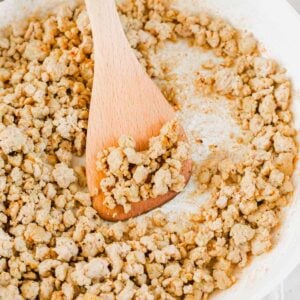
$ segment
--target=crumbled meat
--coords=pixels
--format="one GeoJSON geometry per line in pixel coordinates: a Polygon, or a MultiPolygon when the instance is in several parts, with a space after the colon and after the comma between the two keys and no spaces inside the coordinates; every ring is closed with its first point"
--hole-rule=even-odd
{"type": "Polygon", "coordinates": [[[69,168],[66,164],[62,163],[59,163],[58,165],[57,163],[52,173],[54,178],[58,185],[62,188],[68,188],[71,183],[75,182],[76,178],[73,169],[69,168]]]}
{"type": "Polygon", "coordinates": [[[185,185],[185,177],[181,175],[182,163],[189,158],[188,144],[178,140],[178,124],[174,120],[164,125],[161,130],[159,136],[150,139],[149,144],[149,149],[138,153],[135,149],[135,142],[132,138],[124,136],[120,137],[118,144],[119,146],[102,150],[98,155],[97,160],[97,169],[106,175],[101,181],[100,185],[105,197],[104,202],[108,208],[113,209],[118,205],[122,205],[126,214],[131,208],[130,204],[151,198],[166,194],[169,190],[177,192],[182,191],[185,185]]]}
{"type": "Polygon", "coordinates": [[[0,146],[4,153],[7,154],[17,151],[25,150],[25,146],[27,141],[26,137],[20,128],[11,125],[3,129],[0,133],[0,146]]]}

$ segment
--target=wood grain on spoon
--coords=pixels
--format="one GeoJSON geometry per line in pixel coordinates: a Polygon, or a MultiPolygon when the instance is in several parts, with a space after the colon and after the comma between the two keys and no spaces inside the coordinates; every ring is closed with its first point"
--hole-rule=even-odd
{"type": "MultiPolygon", "coordinates": [[[[94,44],[94,82],[90,107],[87,140],[86,158],[87,180],[89,189],[92,194],[99,189],[101,175],[96,169],[96,157],[99,150],[112,146],[116,146],[119,136],[124,135],[133,137],[137,143],[138,150],[143,150],[147,148],[150,137],[158,135],[162,125],[175,118],[175,112],[156,86],[148,76],[136,58],[126,38],[117,13],[114,0],[86,0],[87,9],[90,19],[94,44]]],[[[166,195],[132,204],[132,209],[126,215],[120,205],[111,211],[103,204],[103,197],[101,193],[93,199],[94,207],[104,219],[113,221],[124,220],[141,214],[163,204],[173,198],[177,193],[169,191],[166,195]]],[[[183,165],[182,172],[188,182],[191,172],[191,161],[185,161],[183,165]]],[[[182,129],[181,139],[187,139],[182,129]]]]}

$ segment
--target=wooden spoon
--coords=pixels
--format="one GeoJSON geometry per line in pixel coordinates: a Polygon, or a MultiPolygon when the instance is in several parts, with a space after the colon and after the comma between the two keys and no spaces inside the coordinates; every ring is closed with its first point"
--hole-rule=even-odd
{"type": "MultiPolygon", "coordinates": [[[[124,220],[144,213],[161,205],[176,196],[175,192],[169,192],[162,196],[132,204],[131,210],[126,214],[121,205],[111,210],[103,204],[104,197],[100,190],[99,182],[103,176],[96,169],[96,156],[100,149],[116,145],[119,137],[125,135],[133,137],[137,143],[138,150],[146,149],[150,137],[158,135],[163,124],[175,118],[175,112],[143,69],[130,46],[125,35],[116,9],[114,0],[85,0],[90,20],[94,44],[94,82],[90,107],[87,140],[86,159],[87,181],[89,189],[93,197],[93,205],[103,219],[114,221],[124,220]]],[[[189,160],[183,163],[182,173],[188,183],[191,173],[191,161],[189,160]]],[[[182,129],[181,140],[187,139],[182,129]]]]}

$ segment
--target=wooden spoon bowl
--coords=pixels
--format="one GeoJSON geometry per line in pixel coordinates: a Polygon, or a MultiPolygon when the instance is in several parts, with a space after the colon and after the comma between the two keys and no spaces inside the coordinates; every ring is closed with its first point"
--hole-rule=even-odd
{"type": "MultiPolygon", "coordinates": [[[[124,220],[139,215],[157,207],[175,197],[177,193],[171,191],[162,196],[132,204],[132,208],[128,213],[124,213],[123,208],[119,206],[112,210],[106,207],[103,202],[104,197],[100,190],[100,182],[103,177],[96,169],[96,155],[102,149],[117,145],[118,138],[122,135],[126,135],[135,139],[139,151],[147,148],[150,137],[157,136],[162,126],[167,122],[175,118],[175,111],[166,100],[160,91],[146,73],[138,61],[126,38],[117,13],[114,0],[85,0],[93,34],[94,48],[94,78],[92,96],[90,106],[87,140],[86,159],[87,181],[89,189],[92,195],[98,194],[93,197],[93,205],[103,219],[114,221],[124,220]]],[[[182,173],[185,177],[187,183],[190,177],[192,164],[190,160],[183,163],[182,173]]],[[[182,128],[181,139],[186,141],[186,136],[182,128]]]]}

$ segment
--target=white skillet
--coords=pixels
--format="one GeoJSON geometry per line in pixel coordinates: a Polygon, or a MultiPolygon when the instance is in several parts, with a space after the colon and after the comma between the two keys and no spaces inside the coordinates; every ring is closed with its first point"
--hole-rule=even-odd
{"type": "MultiPolygon", "coordinates": [[[[265,54],[276,59],[288,70],[288,74],[293,82],[294,90],[293,109],[296,129],[300,131],[300,18],[294,9],[284,0],[185,0],[181,7],[193,7],[194,11],[204,9],[220,15],[228,20],[235,26],[252,32],[267,50],[265,54]]],[[[286,210],[286,215],[281,228],[277,244],[271,252],[254,259],[252,263],[243,271],[239,280],[232,288],[212,298],[223,300],[259,300],[272,291],[294,268],[300,261],[300,168],[299,163],[294,178],[296,189],[294,200],[286,210]]],[[[78,0],[70,0],[66,1],[60,0],[6,0],[0,3],[0,28],[17,20],[25,17],[37,11],[46,12],[56,7],[61,3],[75,4],[78,0]]]]}

